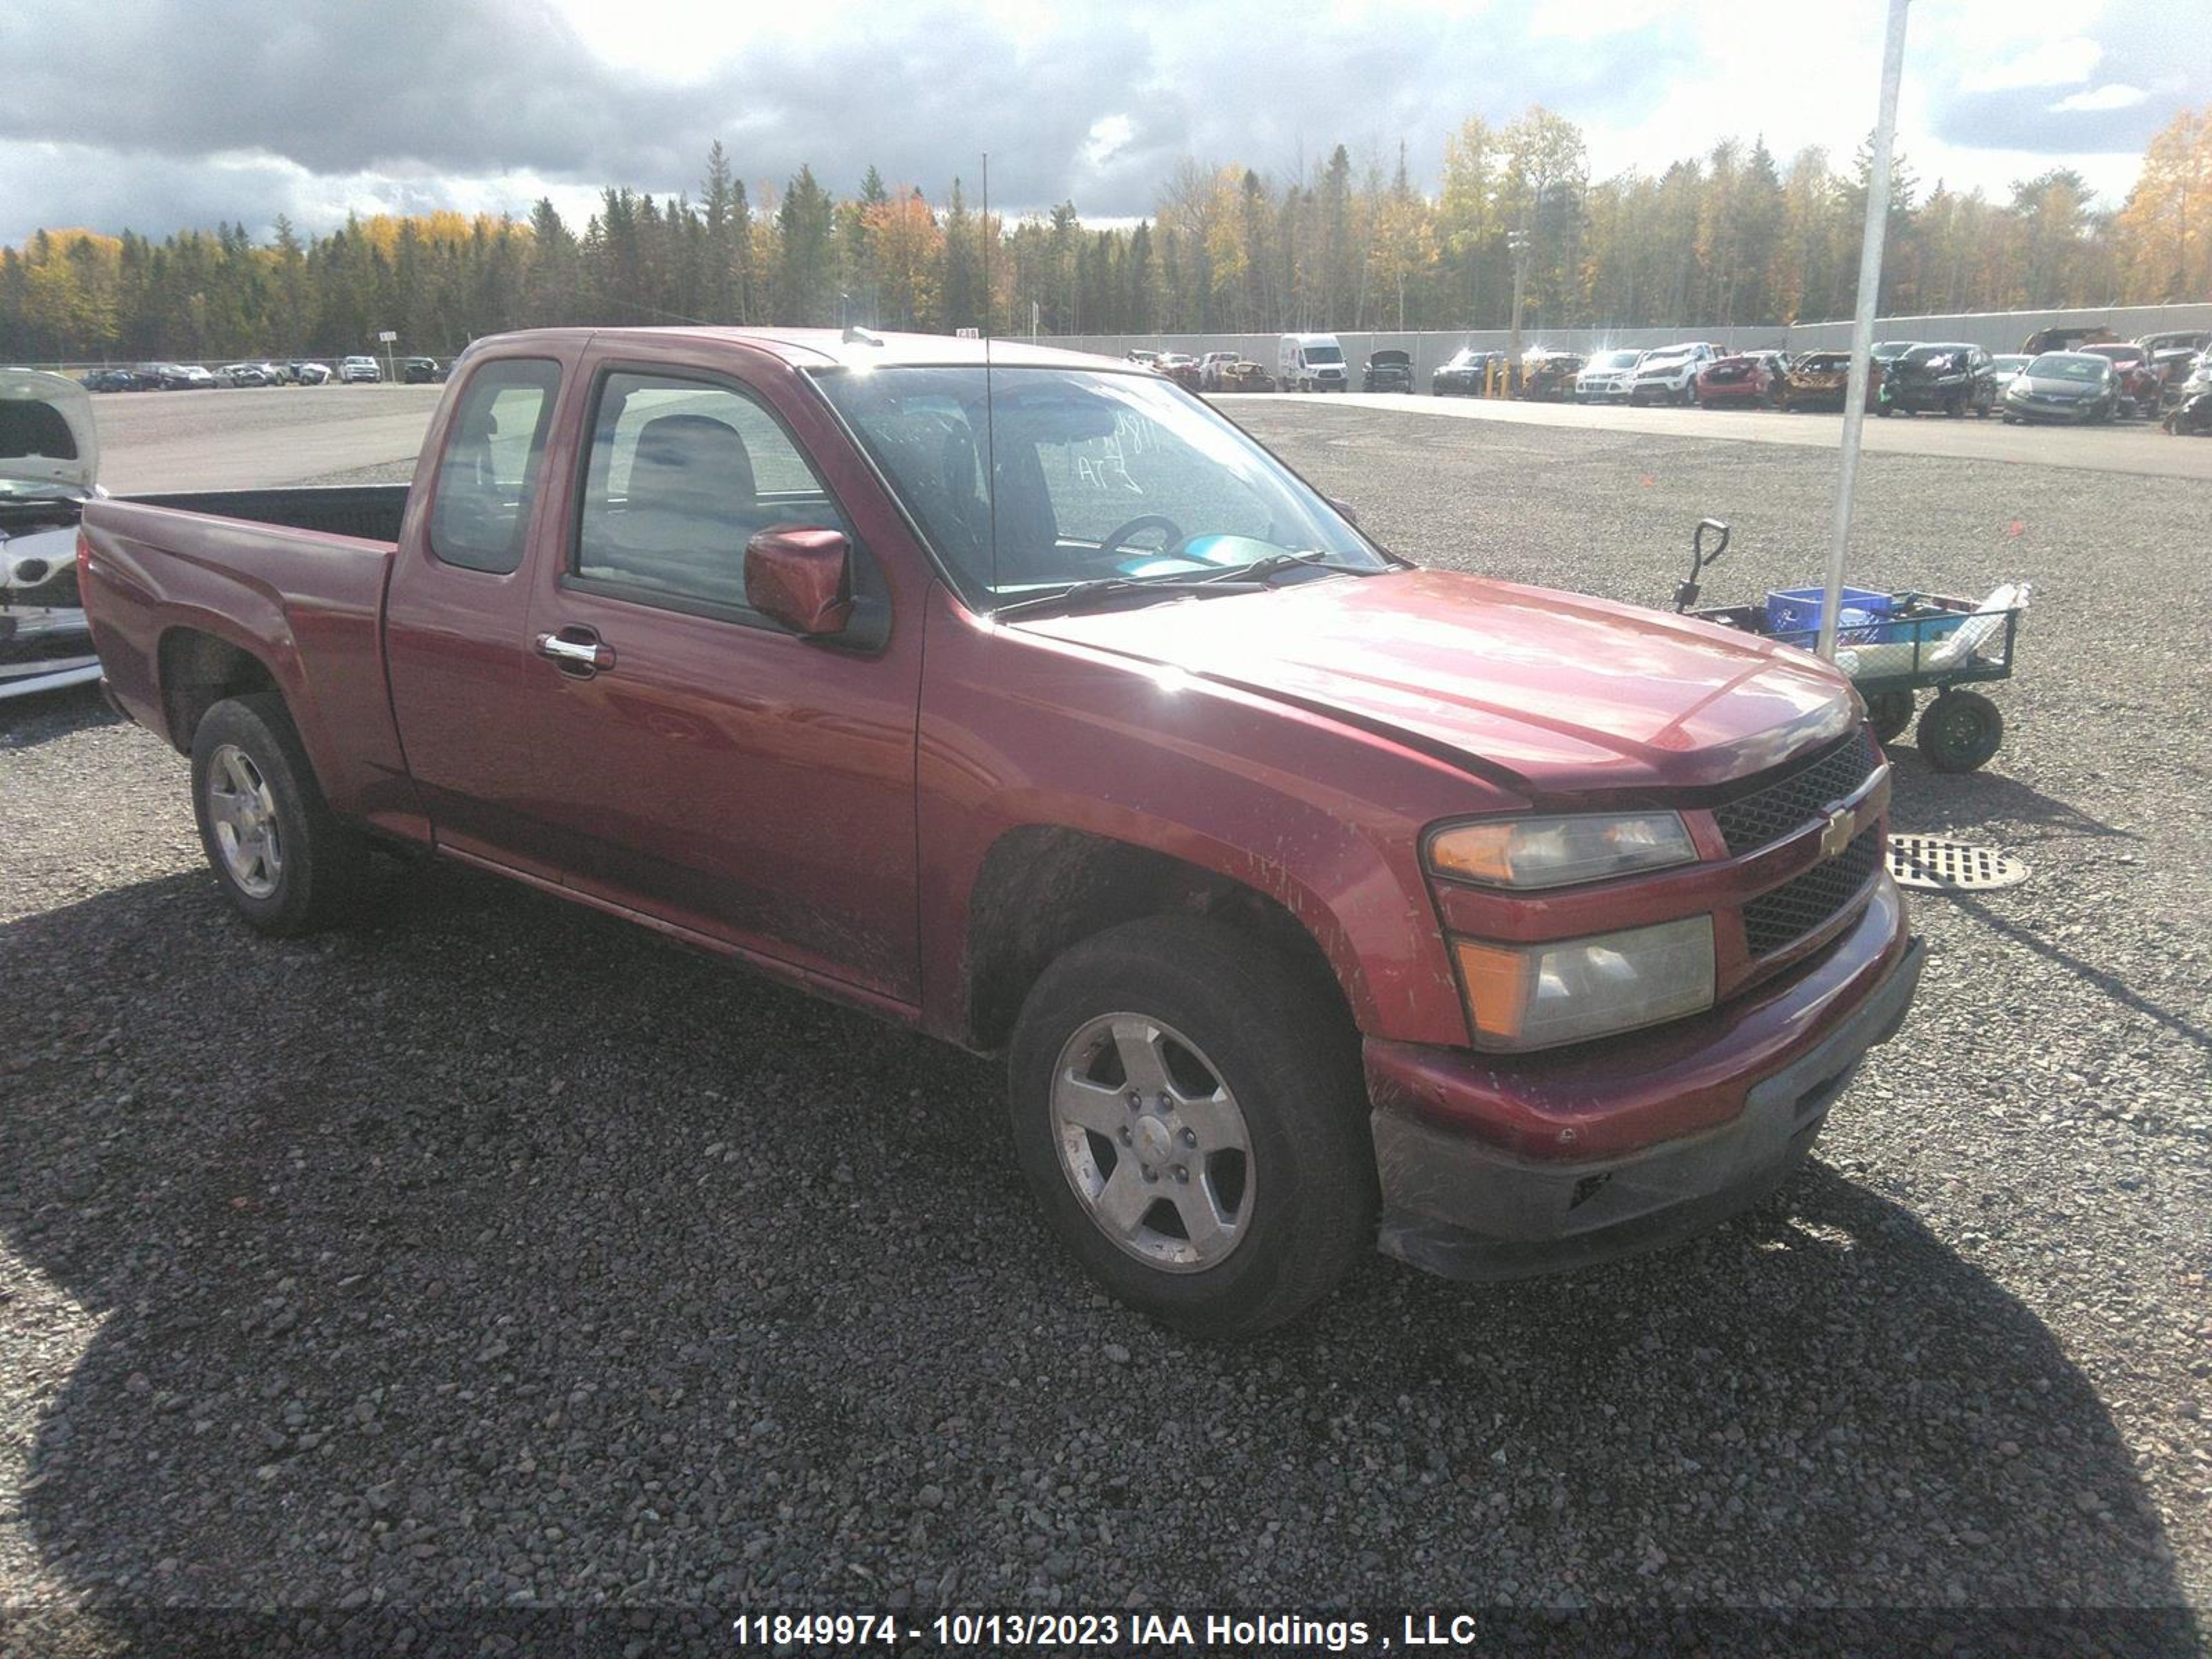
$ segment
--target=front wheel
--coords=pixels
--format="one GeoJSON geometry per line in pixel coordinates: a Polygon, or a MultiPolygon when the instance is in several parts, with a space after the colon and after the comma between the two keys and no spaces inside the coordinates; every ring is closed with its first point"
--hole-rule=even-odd
{"type": "Polygon", "coordinates": [[[1911,725],[1916,707],[1914,694],[1909,690],[1877,691],[1866,698],[1870,724],[1878,740],[1886,746],[1891,744],[1911,725]]]}
{"type": "Polygon", "coordinates": [[[194,807],[204,848],[228,902],[252,927],[274,936],[298,936],[328,927],[349,913],[367,876],[367,842],[331,813],[281,695],[266,691],[220,702],[202,719],[193,736],[191,775],[194,807]]]}
{"type": "Polygon", "coordinates": [[[1147,918],[1112,928],[1073,947],[1047,969],[1026,1000],[1014,1034],[1008,1071],[1015,1153],[1053,1231],[1092,1277],[1121,1301],[1193,1335],[1248,1336],[1292,1320],[1328,1294],[1373,1243],[1377,1189],[1355,1034],[1327,991],[1261,942],[1208,921],[1175,916],[1147,918]]]}
{"type": "Polygon", "coordinates": [[[1917,730],[1921,756],[1937,771],[1955,774],[1976,770],[1995,755],[2002,741],[2002,719],[1996,704],[1985,696],[1971,691],[1952,690],[1941,693],[1921,714],[1917,730]]]}

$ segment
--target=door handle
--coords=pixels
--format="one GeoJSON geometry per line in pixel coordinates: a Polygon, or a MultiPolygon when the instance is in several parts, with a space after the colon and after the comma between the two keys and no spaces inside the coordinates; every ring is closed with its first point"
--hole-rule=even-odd
{"type": "Polygon", "coordinates": [[[554,661],[564,672],[584,678],[614,666],[617,657],[612,647],[600,641],[588,629],[574,628],[538,635],[534,647],[539,654],[554,661]]]}

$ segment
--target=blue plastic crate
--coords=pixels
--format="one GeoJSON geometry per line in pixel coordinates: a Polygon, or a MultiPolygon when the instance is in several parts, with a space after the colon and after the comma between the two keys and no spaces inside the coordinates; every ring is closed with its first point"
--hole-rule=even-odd
{"type": "MultiPolygon", "coordinates": [[[[1765,606],[1768,629],[1775,635],[1785,638],[1804,635],[1816,635],[1821,624],[1825,591],[1821,586],[1768,592],[1765,606]]],[[[1893,605],[1889,593],[1845,586],[1841,589],[1838,638],[1851,643],[1873,643],[1882,631],[1868,624],[1889,615],[1893,605]]]]}

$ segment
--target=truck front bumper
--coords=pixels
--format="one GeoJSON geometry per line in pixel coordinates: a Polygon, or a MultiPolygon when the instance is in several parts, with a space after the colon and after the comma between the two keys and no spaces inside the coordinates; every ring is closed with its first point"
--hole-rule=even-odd
{"type": "Polygon", "coordinates": [[[1761,1000],[1705,1017],[1701,1047],[1618,1038],[1601,1053],[1547,1070],[1512,1057],[1369,1041],[1365,1056],[1383,1210],[1377,1243],[1385,1253],[1455,1279],[1502,1279],[1563,1270],[1668,1243],[1707,1229],[1774,1191],[1801,1162],[1868,1051],[1896,1033],[1917,988],[1924,949],[1905,933],[1901,898],[1885,878],[1860,921],[1819,962],[1761,1000]],[[1608,1103],[1662,1121],[1671,1089],[1705,1112],[1733,1100],[1737,1109],[1710,1127],[1590,1157],[1532,1152],[1532,1124],[1555,1125],[1547,1147],[1606,1136],[1608,1103]]]}

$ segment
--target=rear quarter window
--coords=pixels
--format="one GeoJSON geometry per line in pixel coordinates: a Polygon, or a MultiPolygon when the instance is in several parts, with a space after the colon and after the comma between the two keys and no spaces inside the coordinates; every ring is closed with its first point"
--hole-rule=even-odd
{"type": "Polygon", "coordinates": [[[447,565],[491,574],[508,574],[519,568],[559,383],[559,366],[548,359],[497,359],[481,364],[464,386],[448,431],[434,488],[429,535],[432,555],[447,565]]]}

